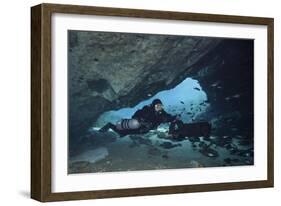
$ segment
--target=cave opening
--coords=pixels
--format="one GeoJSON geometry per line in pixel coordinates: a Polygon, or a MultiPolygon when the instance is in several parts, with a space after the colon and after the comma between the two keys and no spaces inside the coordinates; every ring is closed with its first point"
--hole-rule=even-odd
{"type": "Polygon", "coordinates": [[[168,113],[172,115],[180,115],[181,120],[186,123],[190,123],[192,122],[203,113],[204,113],[209,106],[207,94],[202,88],[198,81],[194,79],[188,77],[181,82],[173,88],[167,90],[163,90],[155,94],[156,95],[147,94],[148,98],[131,107],[122,108],[117,110],[113,110],[107,111],[100,115],[96,122],[95,121],[94,127],[101,127],[108,122],[115,123],[121,119],[131,118],[134,113],[138,110],[143,108],[145,105],[149,105],[155,99],[160,99],[164,106],[164,110],[168,113]]]}

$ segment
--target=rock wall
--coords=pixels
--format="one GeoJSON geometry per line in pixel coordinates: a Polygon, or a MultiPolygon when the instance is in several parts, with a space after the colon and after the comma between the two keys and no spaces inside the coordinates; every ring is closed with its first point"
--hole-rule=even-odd
{"type": "Polygon", "coordinates": [[[188,74],[199,81],[202,88],[207,94],[210,105],[209,110],[199,118],[207,119],[212,122],[216,130],[212,133],[219,135],[242,135],[250,141],[253,139],[254,107],[254,55],[254,40],[237,40],[225,39],[218,46],[200,60],[197,64],[193,66],[193,70],[192,74],[188,74]]]}

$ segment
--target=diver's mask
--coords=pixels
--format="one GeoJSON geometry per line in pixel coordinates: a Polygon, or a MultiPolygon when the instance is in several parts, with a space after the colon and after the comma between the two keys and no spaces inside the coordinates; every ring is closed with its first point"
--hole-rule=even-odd
{"type": "Polygon", "coordinates": [[[155,103],[154,108],[157,114],[161,114],[163,110],[163,105],[161,104],[156,104],[155,103]]]}

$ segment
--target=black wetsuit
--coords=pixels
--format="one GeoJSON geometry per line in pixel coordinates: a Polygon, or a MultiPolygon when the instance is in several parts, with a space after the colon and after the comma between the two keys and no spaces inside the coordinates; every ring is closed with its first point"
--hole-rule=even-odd
{"type": "Polygon", "coordinates": [[[156,129],[161,123],[165,123],[174,121],[176,118],[176,116],[171,115],[166,112],[167,111],[161,110],[160,112],[156,112],[153,106],[145,106],[141,109],[136,111],[132,117],[133,119],[137,119],[141,124],[142,125],[140,129],[142,130],[146,130],[148,131],[152,129],[156,129]]]}

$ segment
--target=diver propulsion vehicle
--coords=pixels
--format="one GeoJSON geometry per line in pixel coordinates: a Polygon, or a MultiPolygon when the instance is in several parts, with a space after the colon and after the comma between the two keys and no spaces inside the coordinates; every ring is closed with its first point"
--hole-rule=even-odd
{"type": "Polygon", "coordinates": [[[177,121],[172,123],[171,122],[169,129],[169,135],[170,133],[173,137],[174,138],[181,139],[187,137],[203,137],[208,138],[210,137],[211,129],[211,125],[209,122],[205,121],[193,123],[184,123],[181,121],[177,121]]]}
{"type": "Polygon", "coordinates": [[[214,144],[211,141],[208,145],[203,141],[201,141],[199,137],[204,137],[204,139],[209,139],[211,131],[211,125],[210,123],[205,121],[193,123],[184,123],[181,121],[177,121],[172,123],[171,122],[169,129],[169,134],[171,134],[174,140],[179,141],[186,139],[186,138],[191,141],[193,146],[195,146],[195,142],[198,142],[199,150],[199,152],[205,156],[212,158],[215,158],[219,156],[218,152],[210,147],[214,144]]]}

